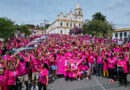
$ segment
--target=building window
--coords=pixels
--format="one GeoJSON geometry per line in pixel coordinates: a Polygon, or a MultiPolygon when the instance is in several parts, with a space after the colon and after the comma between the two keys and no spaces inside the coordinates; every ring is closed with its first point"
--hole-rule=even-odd
{"type": "Polygon", "coordinates": [[[120,38],[122,39],[122,31],[120,34],[120,38]]]}
{"type": "Polygon", "coordinates": [[[80,12],[79,10],[79,14],[80,16],[80,12]]]}
{"type": "Polygon", "coordinates": [[[62,35],[62,30],[60,32],[62,35]]]}
{"type": "Polygon", "coordinates": [[[127,37],[127,32],[124,32],[124,37],[127,37]]]}
{"type": "Polygon", "coordinates": [[[118,38],[118,33],[115,33],[115,38],[118,38]]]}
{"type": "Polygon", "coordinates": [[[74,26],[75,28],[75,24],[74,22],[74,26]]]}
{"type": "Polygon", "coordinates": [[[79,28],[81,26],[79,23],[79,28]]]}
{"type": "Polygon", "coordinates": [[[61,26],[64,24],[61,22],[60,25],[61,26]]]}
{"type": "Polygon", "coordinates": [[[70,23],[70,27],[72,27],[72,23],[70,23]]]}
{"type": "Polygon", "coordinates": [[[69,26],[68,23],[68,21],[66,26],[68,27],[69,26]]]}

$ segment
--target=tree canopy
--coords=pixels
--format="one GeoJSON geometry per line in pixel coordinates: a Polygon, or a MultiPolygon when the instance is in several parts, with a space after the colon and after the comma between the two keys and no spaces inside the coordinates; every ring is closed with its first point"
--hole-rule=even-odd
{"type": "Polygon", "coordinates": [[[104,35],[106,36],[111,34],[113,30],[113,25],[109,23],[106,19],[106,16],[103,15],[99,12],[95,13],[92,17],[93,17],[92,20],[88,21],[87,23],[83,24],[82,29],[83,34],[87,34],[85,33],[97,36],[104,35]]]}
{"type": "Polygon", "coordinates": [[[101,12],[99,12],[95,13],[92,17],[93,19],[91,20],[97,20],[104,21],[105,23],[106,19],[106,15],[105,17],[101,12]]]}
{"type": "Polygon", "coordinates": [[[14,35],[15,30],[16,32],[16,26],[15,28],[14,21],[13,23],[10,19],[6,18],[0,18],[0,38],[8,39],[9,38],[14,35]]]}
{"type": "Polygon", "coordinates": [[[25,35],[30,35],[31,34],[31,30],[30,32],[27,25],[22,25],[18,28],[20,28],[20,33],[25,33],[25,35]]]}

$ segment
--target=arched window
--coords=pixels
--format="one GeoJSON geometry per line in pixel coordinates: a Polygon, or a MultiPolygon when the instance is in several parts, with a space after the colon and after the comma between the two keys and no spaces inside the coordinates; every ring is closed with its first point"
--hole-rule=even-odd
{"type": "Polygon", "coordinates": [[[115,33],[115,38],[118,38],[118,33],[115,33]]]}
{"type": "Polygon", "coordinates": [[[60,25],[61,26],[64,24],[61,22],[60,25]]]}
{"type": "Polygon", "coordinates": [[[80,16],[80,12],[79,10],[79,14],[80,16]]]}

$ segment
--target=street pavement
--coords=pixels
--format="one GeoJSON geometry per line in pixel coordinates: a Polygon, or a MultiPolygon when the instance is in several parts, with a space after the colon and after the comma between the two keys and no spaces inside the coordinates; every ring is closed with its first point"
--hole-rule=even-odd
{"type": "MultiPolygon", "coordinates": [[[[130,83],[129,82],[128,84],[127,86],[119,86],[119,85],[118,81],[113,82],[115,83],[110,83],[108,78],[104,78],[96,77],[94,74],[90,80],[86,80],[86,78],[85,78],[82,80],[66,81],[65,81],[63,77],[61,78],[56,79],[56,80],[49,83],[47,90],[130,90],[130,83]]],[[[127,80],[128,79],[129,80],[127,81],[130,82],[130,75],[129,73],[127,80]]],[[[23,88],[22,90],[24,90],[23,88]]],[[[36,90],[35,88],[34,90],[36,90]]]]}
{"type": "MultiPolygon", "coordinates": [[[[119,85],[118,81],[113,82],[115,83],[110,83],[109,80],[110,79],[97,77],[96,76],[92,76],[91,80],[87,80],[85,79],[78,81],[79,80],[71,81],[65,81],[64,78],[59,78],[57,79],[53,82],[49,84],[48,90],[130,90],[130,84],[129,84],[126,86],[119,86],[119,85]]],[[[128,80],[130,83],[130,75],[128,75],[128,80]]]]}

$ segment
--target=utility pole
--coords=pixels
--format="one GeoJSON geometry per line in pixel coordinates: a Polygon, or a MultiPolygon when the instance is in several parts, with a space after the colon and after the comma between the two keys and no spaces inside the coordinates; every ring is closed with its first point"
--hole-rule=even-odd
{"type": "Polygon", "coordinates": [[[44,20],[44,24],[43,22],[44,26],[45,34],[46,36],[46,30],[45,25],[48,24],[49,20],[45,19],[44,20]]]}

